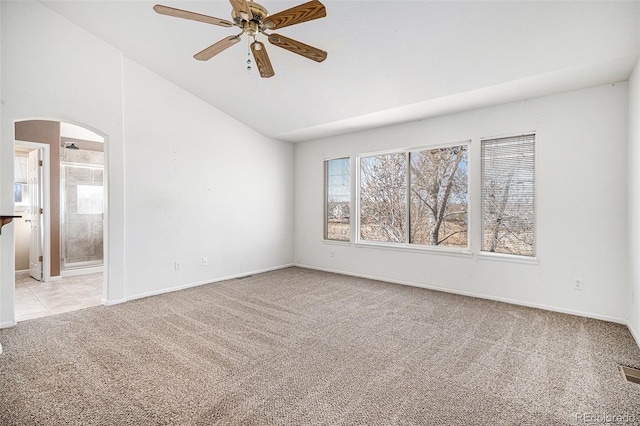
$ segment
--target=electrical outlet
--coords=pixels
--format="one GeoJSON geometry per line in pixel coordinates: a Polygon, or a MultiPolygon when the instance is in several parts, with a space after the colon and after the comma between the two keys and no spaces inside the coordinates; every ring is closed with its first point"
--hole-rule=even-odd
{"type": "Polygon", "coordinates": [[[181,270],[181,263],[178,261],[176,261],[174,266],[176,271],[181,270]]]}
{"type": "Polygon", "coordinates": [[[202,260],[202,264],[203,266],[207,266],[208,264],[208,259],[207,257],[203,257],[202,260]]]}
{"type": "Polygon", "coordinates": [[[577,290],[583,290],[583,280],[581,279],[575,279],[574,284],[574,289],[577,290]]]}
{"type": "Polygon", "coordinates": [[[335,251],[331,250],[333,251],[330,251],[330,257],[333,257],[331,258],[335,257],[335,251]]]}

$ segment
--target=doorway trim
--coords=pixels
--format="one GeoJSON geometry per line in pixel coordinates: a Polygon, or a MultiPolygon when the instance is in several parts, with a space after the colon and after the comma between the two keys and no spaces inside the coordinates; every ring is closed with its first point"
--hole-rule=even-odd
{"type": "MultiPolygon", "coordinates": [[[[110,163],[109,156],[110,147],[109,136],[93,127],[68,118],[41,117],[22,118],[13,120],[12,129],[14,145],[14,156],[16,144],[41,145],[46,149],[49,145],[43,142],[29,142],[16,139],[16,124],[20,122],[36,121],[41,120],[72,124],[91,131],[102,137],[104,146],[104,167],[103,171],[104,195],[103,251],[104,255],[103,263],[102,304],[106,306],[124,302],[125,299],[109,300],[110,282],[110,262],[109,249],[110,243],[109,239],[110,219],[109,180],[110,163]]],[[[43,162],[43,173],[46,173],[46,189],[47,193],[43,208],[48,207],[47,211],[43,212],[43,219],[46,223],[46,231],[43,225],[43,243],[47,245],[43,252],[43,269],[46,263],[48,281],[60,280],[62,276],[51,277],[51,253],[50,204],[51,165],[49,161],[43,162]],[[46,244],[44,238],[47,238],[46,244]]],[[[15,296],[13,303],[13,322],[7,325],[0,323],[0,328],[15,325],[15,296]]],[[[11,253],[15,257],[15,244],[11,244],[11,253]]],[[[10,269],[15,277],[15,268],[12,264],[10,269]]],[[[15,295],[15,278],[13,282],[13,294],[15,295]]],[[[49,160],[50,151],[46,150],[46,155],[49,160]]]]}
{"type": "MultiPolygon", "coordinates": [[[[43,236],[43,262],[42,266],[43,270],[43,282],[58,281],[61,277],[51,277],[50,271],[51,261],[50,211],[50,148],[49,144],[43,143],[14,140],[14,148],[13,153],[15,158],[15,147],[25,148],[33,150],[42,150],[43,173],[42,180],[43,210],[42,230],[43,236]]],[[[15,242],[13,248],[15,254],[15,242]]],[[[14,204],[14,212],[15,210],[15,202],[14,204]]]]}

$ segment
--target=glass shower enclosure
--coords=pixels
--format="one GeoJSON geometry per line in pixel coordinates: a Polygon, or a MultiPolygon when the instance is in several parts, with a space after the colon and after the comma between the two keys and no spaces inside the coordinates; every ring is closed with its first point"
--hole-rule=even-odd
{"type": "Polygon", "coordinates": [[[103,152],[68,149],[63,149],[60,163],[61,183],[61,270],[65,270],[101,266],[103,262],[103,222],[104,214],[103,203],[104,197],[103,176],[104,172],[103,163],[103,152]]]}

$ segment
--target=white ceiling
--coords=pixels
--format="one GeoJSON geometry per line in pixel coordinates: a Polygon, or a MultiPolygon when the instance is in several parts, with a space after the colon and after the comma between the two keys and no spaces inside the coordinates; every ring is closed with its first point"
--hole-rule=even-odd
{"type": "MultiPolygon", "coordinates": [[[[222,38],[239,32],[237,27],[227,28],[155,14],[151,6],[158,3],[230,20],[231,5],[225,0],[189,1],[76,1],[40,1],[45,5],[119,49],[127,56],[266,136],[295,142],[313,139],[589,86],[626,80],[637,60],[640,49],[640,3],[636,1],[611,2],[505,1],[426,1],[324,0],[328,17],[281,29],[276,32],[328,51],[327,61],[317,63],[272,45],[264,40],[276,74],[272,79],[261,79],[256,69],[246,72],[247,43],[243,41],[206,62],[195,61],[191,56],[222,38]]],[[[271,14],[305,1],[261,1],[271,14]]]]}

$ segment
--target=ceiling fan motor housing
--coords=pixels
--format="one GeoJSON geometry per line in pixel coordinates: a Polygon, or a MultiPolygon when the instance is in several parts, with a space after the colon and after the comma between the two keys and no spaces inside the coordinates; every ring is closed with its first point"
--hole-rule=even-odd
{"type": "Polygon", "coordinates": [[[251,20],[248,21],[241,16],[238,15],[234,9],[231,13],[232,19],[235,25],[245,30],[249,33],[250,29],[248,29],[246,23],[253,24],[248,26],[253,26],[257,29],[260,25],[265,17],[268,16],[268,12],[266,8],[258,3],[252,2],[247,2],[248,5],[253,16],[251,20]]]}

